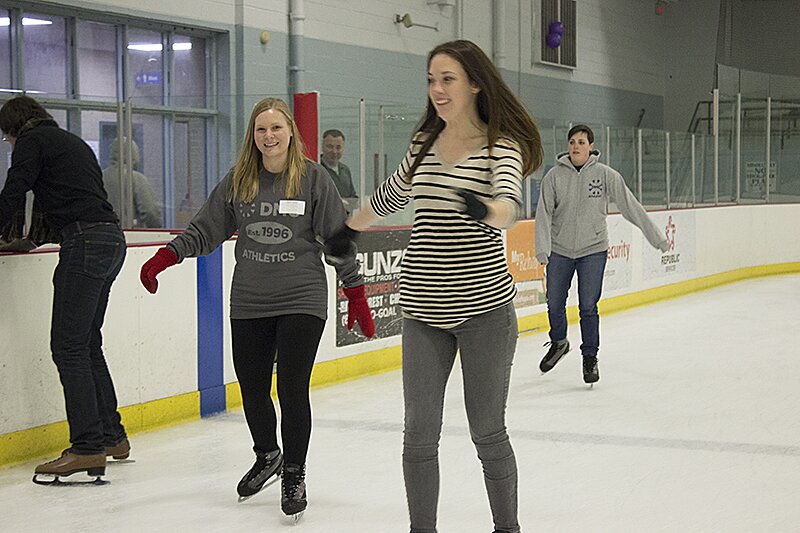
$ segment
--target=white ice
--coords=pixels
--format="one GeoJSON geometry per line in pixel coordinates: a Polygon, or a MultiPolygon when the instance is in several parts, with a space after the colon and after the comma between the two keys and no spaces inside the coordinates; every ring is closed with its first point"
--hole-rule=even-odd
{"type": "MultiPolygon", "coordinates": [[[[787,532],[800,530],[800,385],[799,274],[743,282],[602,317],[601,381],[591,390],[581,382],[578,326],[569,327],[573,350],[549,375],[537,371],[547,332],[522,335],[514,367],[508,412],[508,425],[519,467],[520,522],[524,532],[787,532]]],[[[291,526],[279,509],[278,484],[242,504],[237,502],[235,484],[251,463],[250,440],[241,411],[132,436],[134,464],[109,464],[106,477],[112,483],[99,487],[43,487],[30,483],[34,462],[0,470],[0,530],[7,532],[166,532],[285,531],[338,533],[408,532],[408,523],[401,469],[402,411],[400,372],[392,372],[313,391],[314,426],[308,462],[309,507],[299,525],[291,526]]],[[[459,372],[454,371],[447,396],[445,422],[440,451],[442,480],[439,507],[440,533],[488,533],[493,530],[480,467],[467,431],[459,372]]]]}

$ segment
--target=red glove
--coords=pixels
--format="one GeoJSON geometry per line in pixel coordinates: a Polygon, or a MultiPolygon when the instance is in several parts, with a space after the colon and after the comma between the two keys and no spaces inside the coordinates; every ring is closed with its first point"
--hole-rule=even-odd
{"type": "Polygon", "coordinates": [[[348,300],[348,330],[352,330],[355,323],[358,322],[362,333],[368,338],[372,338],[375,333],[375,327],[371,312],[365,296],[364,284],[350,288],[344,288],[343,290],[348,300]]]}
{"type": "Polygon", "coordinates": [[[143,286],[152,294],[156,293],[158,287],[158,283],[156,276],[165,269],[178,263],[178,257],[173,251],[165,247],[161,247],[154,256],[144,263],[140,272],[140,280],[143,286]]]}

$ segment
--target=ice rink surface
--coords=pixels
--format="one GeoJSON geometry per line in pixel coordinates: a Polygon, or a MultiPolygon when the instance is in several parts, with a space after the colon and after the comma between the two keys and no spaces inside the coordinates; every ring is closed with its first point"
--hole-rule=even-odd
{"type": "MultiPolygon", "coordinates": [[[[581,380],[578,326],[569,326],[573,349],[555,369],[544,376],[537,370],[547,333],[522,334],[512,377],[507,421],[519,468],[520,520],[523,532],[795,532],[800,530],[800,373],[800,275],[789,275],[745,281],[601,318],[600,382],[591,391],[581,380]]],[[[251,443],[241,410],[131,437],[134,463],[108,464],[105,487],[41,487],[30,482],[35,462],[0,470],[0,532],[267,532],[284,531],[337,533],[408,532],[408,523],[401,469],[402,404],[399,370],[313,391],[314,426],[307,469],[309,507],[299,524],[292,526],[280,512],[278,484],[243,503],[238,503],[234,486],[252,463],[251,443]]],[[[492,526],[479,463],[467,432],[458,362],[448,390],[440,457],[442,480],[439,514],[439,533],[490,533],[492,526]]]]}

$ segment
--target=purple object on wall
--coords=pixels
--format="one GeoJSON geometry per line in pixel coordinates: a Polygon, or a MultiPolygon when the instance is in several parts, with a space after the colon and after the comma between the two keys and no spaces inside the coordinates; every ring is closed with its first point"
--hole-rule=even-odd
{"type": "Polygon", "coordinates": [[[549,24],[549,34],[557,34],[562,37],[565,29],[563,22],[559,21],[555,21],[549,24]]]}
{"type": "Polygon", "coordinates": [[[546,39],[546,43],[548,47],[552,48],[556,48],[560,46],[561,40],[561,35],[556,33],[549,33],[546,39]]]}

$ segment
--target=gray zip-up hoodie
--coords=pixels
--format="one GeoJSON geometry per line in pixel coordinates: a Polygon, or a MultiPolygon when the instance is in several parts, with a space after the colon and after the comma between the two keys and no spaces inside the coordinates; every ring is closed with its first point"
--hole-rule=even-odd
{"type": "MultiPolygon", "coordinates": [[[[209,254],[238,230],[239,234],[235,247],[235,264],[230,297],[230,316],[234,319],[249,319],[294,314],[307,314],[327,319],[327,278],[322,260],[323,242],[342,227],[347,215],[333,181],[320,165],[307,161],[307,173],[301,177],[301,193],[295,198],[287,199],[281,182],[276,183],[278,176],[261,169],[259,191],[253,202],[228,201],[226,197],[232,181],[232,171],[215,187],[205,204],[195,216],[184,233],[166,245],[177,254],[179,260],[209,254]]],[[[332,264],[346,288],[363,284],[363,277],[359,272],[359,264],[352,253],[344,262],[332,264]]]]}
{"type": "Polygon", "coordinates": [[[637,226],[653,247],[667,251],[667,238],[652,221],[642,206],[627,187],[621,175],[616,170],[598,161],[600,153],[594,150],[579,172],[573,165],[568,153],[559,154],[557,164],[546,174],[541,183],[539,201],[536,214],[535,239],[536,258],[541,263],[546,263],[552,251],[573,259],[608,250],[608,236],[606,220],[609,202],[614,202],[625,219],[637,226]]]}

